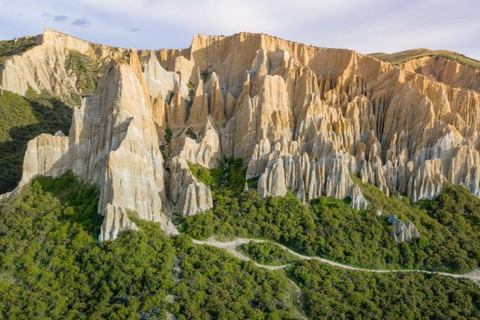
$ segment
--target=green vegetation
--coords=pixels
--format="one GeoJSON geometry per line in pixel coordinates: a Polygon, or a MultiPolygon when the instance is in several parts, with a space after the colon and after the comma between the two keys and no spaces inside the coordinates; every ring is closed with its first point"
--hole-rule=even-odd
{"type": "Polygon", "coordinates": [[[210,78],[211,74],[211,72],[207,69],[202,71],[201,70],[200,76],[201,76],[204,83],[210,78]]]}
{"type": "Polygon", "coordinates": [[[5,64],[6,60],[15,55],[21,54],[26,51],[32,47],[36,45],[36,41],[35,37],[31,38],[23,38],[17,41],[14,40],[0,41],[0,67],[5,64]]]}
{"type": "Polygon", "coordinates": [[[466,66],[477,69],[480,69],[480,61],[470,58],[458,53],[444,50],[415,49],[411,49],[413,50],[409,50],[390,54],[382,53],[373,53],[369,55],[373,57],[389,62],[395,65],[399,65],[408,61],[425,57],[433,57],[437,56],[445,58],[459,63],[466,66]]]}
{"type": "Polygon", "coordinates": [[[44,94],[36,94],[30,89],[25,97],[6,91],[0,97],[0,169],[0,194],[13,190],[21,179],[23,160],[28,141],[42,133],[48,133],[53,134],[59,130],[67,134],[71,123],[72,110],[58,99],[44,94]]]}
{"type": "MultiPolygon", "coordinates": [[[[87,96],[92,95],[95,90],[97,81],[100,76],[102,71],[98,63],[97,63],[87,56],[76,51],[70,51],[68,56],[65,62],[65,66],[66,70],[71,72],[76,75],[77,79],[76,86],[81,94],[83,96],[87,96]]],[[[81,97],[74,97],[75,103],[80,104],[81,102],[81,97]]]]}
{"type": "MultiPolygon", "coordinates": [[[[301,287],[304,308],[311,319],[367,318],[372,319],[399,318],[480,318],[480,292],[473,282],[434,275],[411,273],[376,274],[334,268],[315,261],[297,261],[285,270],[266,270],[255,267],[254,263],[241,261],[219,248],[194,245],[185,233],[169,240],[157,224],[132,218],[141,230],[122,232],[115,241],[96,242],[102,218],[97,212],[98,194],[96,188],[77,181],[70,171],[58,178],[38,177],[18,195],[0,206],[0,318],[31,319],[164,319],[167,311],[182,319],[301,319],[296,288],[289,279],[301,287]],[[175,263],[180,269],[176,274],[175,263]]],[[[265,231],[271,237],[287,243],[309,243],[317,220],[309,209],[293,197],[261,199],[252,192],[237,191],[241,181],[233,179],[242,162],[223,159],[217,186],[226,186],[227,192],[215,191],[217,208],[221,199],[229,204],[224,210],[236,209],[231,214],[253,219],[251,225],[237,217],[235,221],[259,234],[265,231]],[[246,201],[256,201],[246,211],[242,204],[246,201]],[[240,198],[236,203],[226,199],[240,198]],[[258,208],[258,212],[252,216],[253,208],[258,208]],[[266,219],[259,219],[259,211],[266,219]]],[[[453,188],[436,200],[421,203],[422,211],[427,204],[432,217],[451,227],[460,226],[450,210],[464,209],[456,213],[478,224],[476,207],[465,190],[453,188]]],[[[293,258],[276,245],[269,243],[248,243],[242,249],[260,263],[271,264],[294,262],[293,258]]],[[[347,205],[330,199],[322,199],[324,208],[347,205]]],[[[242,230],[224,225],[223,234],[231,234],[242,230]]],[[[211,212],[202,216],[217,222],[220,218],[211,212]]],[[[387,199],[374,204],[387,206],[387,199]]],[[[337,221],[331,217],[325,221],[337,221]]]]}
{"type": "Polygon", "coordinates": [[[48,318],[75,319],[138,319],[149,316],[163,315],[165,308],[163,301],[167,290],[173,286],[173,276],[171,271],[174,261],[174,250],[168,238],[159,230],[158,225],[141,221],[136,221],[143,230],[139,232],[125,232],[117,240],[97,244],[97,239],[101,218],[97,213],[98,194],[96,189],[77,182],[70,171],[58,179],[39,177],[12,201],[5,204],[0,208],[0,317],[14,319],[44,319],[48,318]]]}
{"type": "Polygon", "coordinates": [[[295,305],[295,298],[292,286],[283,271],[273,271],[256,268],[252,262],[244,262],[228,254],[224,250],[206,246],[195,246],[185,236],[180,236],[177,240],[177,254],[180,259],[181,277],[179,284],[173,289],[173,294],[177,296],[177,303],[171,307],[170,311],[180,319],[296,319],[300,318],[295,305]]]}
{"type": "Polygon", "coordinates": [[[0,318],[31,319],[164,319],[167,308],[180,319],[267,319],[294,319],[298,317],[291,286],[284,272],[272,272],[255,268],[252,263],[245,263],[215,248],[193,246],[193,242],[184,236],[179,236],[173,241],[165,236],[158,224],[132,218],[141,230],[124,232],[114,241],[108,241],[98,244],[97,239],[102,217],[97,214],[98,194],[97,189],[78,182],[70,171],[59,178],[38,177],[17,196],[0,207],[0,318]],[[181,268],[178,285],[174,287],[175,251],[181,268]],[[168,293],[176,295],[173,303],[166,298],[168,293]]]}
{"type": "Polygon", "coordinates": [[[173,133],[171,129],[167,128],[166,130],[165,128],[165,134],[164,136],[167,143],[170,143],[172,138],[172,135],[173,133]]]}
{"type": "Polygon", "coordinates": [[[249,243],[243,245],[239,247],[240,251],[244,253],[252,259],[257,262],[266,265],[283,265],[291,263],[298,261],[298,258],[284,249],[272,243],[268,242],[257,243],[257,242],[252,241],[249,243]]]}
{"type": "Polygon", "coordinates": [[[237,195],[243,190],[245,183],[245,174],[243,168],[243,161],[240,159],[236,159],[224,157],[218,161],[218,166],[210,170],[197,164],[189,163],[189,167],[193,174],[197,179],[199,181],[210,187],[213,193],[219,191],[227,197],[237,195]]]}
{"type": "Polygon", "coordinates": [[[189,108],[192,105],[195,94],[195,91],[194,86],[192,82],[190,82],[187,84],[188,90],[188,98],[187,100],[189,108]]]}
{"type": "Polygon", "coordinates": [[[301,261],[289,270],[289,275],[302,289],[307,315],[312,319],[476,319],[480,318],[480,290],[472,281],[460,280],[442,276],[407,273],[378,274],[365,272],[358,272],[331,267],[315,261],[301,261]]]}
{"type": "Polygon", "coordinates": [[[457,272],[465,272],[478,267],[480,259],[480,200],[467,191],[459,187],[447,187],[442,195],[434,201],[423,201],[413,206],[407,201],[400,201],[395,196],[387,197],[376,187],[359,183],[369,204],[369,210],[352,210],[345,201],[324,197],[312,201],[307,207],[291,194],[281,198],[277,197],[261,198],[256,191],[241,192],[244,180],[238,179],[244,175],[242,166],[230,166],[228,171],[216,169],[208,170],[199,166],[189,165],[197,179],[212,187],[215,206],[211,211],[185,219],[179,226],[181,230],[195,238],[205,239],[214,235],[220,238],[229,239],[239,236],[245,237],[271,239],[304,254],[321,256],[346,264],[370,268],[387,268],[424,269],[457,272]],[[412,220],[419,230],[422,237],[409,243],[395,244],[390,235],[390,231],[393,227],[387,221],[391,212],[404,221],[412,220]],[[379,209],[384,213],[380,218],[375,214],[379,209]]]}
{"type": "Polygon", "coordinates": [[[195,134],[191,128],[188,128],[186,132],[186,136],[187,134],[191,139],[195,140],[197,139],[197,135],[195,134]]]}

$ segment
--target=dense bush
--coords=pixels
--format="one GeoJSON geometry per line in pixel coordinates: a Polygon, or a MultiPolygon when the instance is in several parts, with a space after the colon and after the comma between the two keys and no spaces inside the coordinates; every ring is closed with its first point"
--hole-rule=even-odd
{"type": "Polygon", "coordinates": [[[95,188],[78,182],[70,171],[58,179],[38,177],[17,196],[0,207],[0,318],[31,319],[164,319],[167,308],[180,319],[201,319],[206,318],[235,319],[299,319],[292,286],[283,272],[272,272],[254,267],[252,263],[242,262],[219,249],[193,246],[191,240],[179,235],[174,242],[163,234],[158,224],[142,221],[132,218],[141,230],[123,232],[118,239],[97,244],[97,239],[102,217],[97,214],[98,194],[95,188]],[[178,285],[174,288],[174,244],[177,248],[177,255],[181,269],[178,285]],[[175,295],[175,301],[168,303],[166,297],[169,292],[175,295]]]}
{"type": "Polygon", "coordinates": [[[255,261],[262,264],[269,265],[283,265],[288,264],[294,262],[298,260],[298,258],[284,249],[272,243],[268,242],[264,242],[260,243],[252,241],[248,243],[241,246],[237,248],[255,261]]]}
{"type": "Polygon", "coordinates": [[[302,289],[307,315],[312,319],[478,319],[480,315],[480,289],[471,281],[439,276],[414,273],[397,273],[383,274],[353,271],[331,267],[315,261],[302,261],[289,270],[289,274],[302,289]]]}
{"type": "Polygon", "coordinates": [[[177,319],[223,319],[227,320],[242,319],[299,319],[300,315],[297,309],[294,289],[283,271],[275,271],[260,269],[254,266],[253,262],[244,262],[228,254],[224,250],[206,246],[193,246],[191,241],[181,236],[177,244],[177,253],[180,260],[181,274],[180,281],[172,292],[177,296],[176,303],[171,306],[170,311],[177,316],[177,319]]]}
{"type": "Polygon", "coordinates": [[[410,205],[408,201],[386,196],[377,188],[359,183],[369,204],[369,210],[352,210],[345,201],[323,197],[313,201],[308,205],[304,205],[290,193],[285,197],[269,197],[263,200],[256,191],[242,192],[237,184],[235,192],[229,189],[230,176],[240,176],[243,170],[240,166],[230,172],[225,172],[221,175],[203,168],[194,172],[203,181],[212,187],[214,196],[214,208],[204,214],[187,218],[179,227],[194,238],[207,238],[214,235],[220,238],[232,238],[237,236],[272,239],[308,255],[318,255],[347,264],[371,268],[391,268],[424,269],[465,272],[478,266],[480,259],[480,235],[479,216],[480,200],[467,191],[459,187],[447,187],[444,192],[438,199],[431,201],[423,201],[417,205],[410,205]],[[395,244],[390,235],[391,225],[386,221],[392,212],[405,221],[412,220],[419,230],[422,237],[410,243],[395,244]],[[381,217],[376,216],[377,210],[384,212],[381,217]]]}
{"type": "Polygon", "coordinates": [[[199,181],[210,187],[213,193],[217,192],[219,189],[225,195],[232,196],[242,192],[246,182],[242,159],[237,159],[224,157],[218,161],[218,166],[210,170],[197,164],[189,163],[189,167],[193,174],[197,179],[199,181]]]}
{"type": "MultiPolygon", "coordinates": [[[[96,243],[102,218],[97,212],[98,194],[96,188],[78,182],[70,171],[59,178],[38,177],[19,194],[0,206],[0,319],[165,319],[167,310],[179,319],[296,319],[301,317],[297,299],[297,291],[286,275],[302,288],[304,309],[312,319],[337,318],[479,318],[480,294],[473,282],[445,277],[407,273],[377,274],[333,268],[314,261],[294,261],[274,244],[246,244],[243,250],[262,263],[294,262],[286,271],[259,269],[251,262],[242,262],[222,249],[194,245],[187,235],[182,234],[172,239],[167,238],[156,223],[142,221],[131,217],[141,230],[122,232],[116,240],[96,243]]],[[[216,189],[216,211],[196,216],[199,236],[217,233],[227,235],[240,234],[262,236],[315,252],[318,240],[327,239],[328,228],[347,234],[338,241],[348,240],[348,224],[336,216],[335,209],[349,207],[341,201],[323,199],[311,205],[318,208],[316,214],[293,197],[261,199],[254,190],[247,193],[229,190],[226,194],[216,189]],[[319,221],[330,224],[320,230],[319,221]],[[326,234],[317,238],[315,234],[321,231],[326,234]]],[[[449,188],[437,201],[420,203],[429,214],[428,219],[437,219],[449,227],[462,226],[450,211],[456,209],[474,231],[477,218],[476,205],[463,189],[449,188]]],[[[193,219],[185,220],[185,228],[193,234],[193,219]]],[[[220,185],[230,185],[228,172],[220,180],[220,185]]],[[[413,243],[404,246],[408,248],[421,245],[413,243]]],[[[362,223],[360,217],[351,224],[362,223]]]]}
{"type": "Polygon", "coordinates": [[[63,319],[136,319],[152,317],[163,318],[165,314],[165,295],[174,284],[172,271],[174,260],[174,250],[170,240],[164,235],[157,224],[137,221],[142,231],[136,232],[124,232],[116,241],[108,241],[98,244],[97,239],[101,218],[97,213],[98,195],[96,189],[77,182],[73,174],[67,173],[59,179],[38,178],[17,197],[0,207],[0,318],[19,319],[44,319],[48,318],[63,319]]]}

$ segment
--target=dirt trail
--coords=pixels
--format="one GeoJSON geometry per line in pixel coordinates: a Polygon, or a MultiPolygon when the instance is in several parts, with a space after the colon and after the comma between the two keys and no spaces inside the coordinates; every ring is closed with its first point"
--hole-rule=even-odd
{"type": "Polygon", "coordinates": [[[236,238],[235,240],[227,242],[221,242],[211,238],[204,241],[192,239],[194,244],[201,245],[208,245],[224,249],[235,256],[244,261],[253,261],[256,266],[266,269],[275,270],[285,268],[291,264],[275,266],[270,266],[257,263],[247,256],[241,253],[236,250],[237,247],[252,241],[256,243],[270,242],[276,245],[302,260],[316,260],[326,264],[345,269],[364,272],[381,273],[414,273],[435,274],[455,278],[463,278],[472,280],[476,282],[480,282],[480,269],[477,269],[471,272],[464,274],[456,274],[423,270],[393,270],[371,269],[359,268],[339,263],[323,258],[306,256],[298,253],[282,245],[272,241],[246,238],[236,238]]]}

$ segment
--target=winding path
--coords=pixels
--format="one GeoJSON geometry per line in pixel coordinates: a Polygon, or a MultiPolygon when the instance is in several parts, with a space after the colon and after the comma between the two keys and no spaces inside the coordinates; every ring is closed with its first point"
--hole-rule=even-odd
{"type": "Polygon", "coordinates": [[[314,256],[315,257],[306,256],[298,253],[280,244],[267,240],[243,238],[236,238],[235,240],[227,242],[221,242],[211,238],[204,241],[193,239],[193,243],[199,245],[208,245],[224,249],[238,258],[244,261],[253,261],[257,267],[272,270],[276,270],[285,268],[291,265],[291,264],[272,266],[260,264],[243,254],[239,252],[236,248],[244,244],[246,244],[252,241],[256,243],[270,242],[276,245],[302,260],[316,260],[329,265],[345,269],[357,271],[377,273],[412,273],[435,274],[455,278],[463,278],[472,280],[476,282],[480,282],[480,269],[477,269],[469,273],[463,274],[456,274],[423,270],[401,270],[371,269],[359,268],[339,263],[326,259],[314,256]]]}

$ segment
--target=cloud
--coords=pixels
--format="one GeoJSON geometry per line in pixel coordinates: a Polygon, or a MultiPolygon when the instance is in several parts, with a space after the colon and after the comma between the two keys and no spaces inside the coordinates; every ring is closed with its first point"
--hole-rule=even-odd
{"type": "Polygon", "coordinates": [[[140,32],[142,29],[138,27],[137,27],[131,27],[133,28],[129,28],[126,30],[133,33],[140,32]]]}
{"type": "Polygon", "coordinates": [[[56,22],[64,22],[68,20],[69,18],[67,16],[63,15],[57,15],[55,16],[54,16],[53,20],[56,22]]]}
{"type": "Polygon", "coordinates": [[[46,17],[45,21],[49,21],[60,22],[62,23],[68,20],[69,18],[65,15],[53,15],[48,13],[44,13],[40,16],[45,17],[46,17]]]}
{"type": "Polygon", "coordinates": [[[84,18],[79,18],[81,19],[75,19],[71,24],[75,26],[79,26],[85,28],[91,25],[91,23],[88,19],[84,18]]]}

